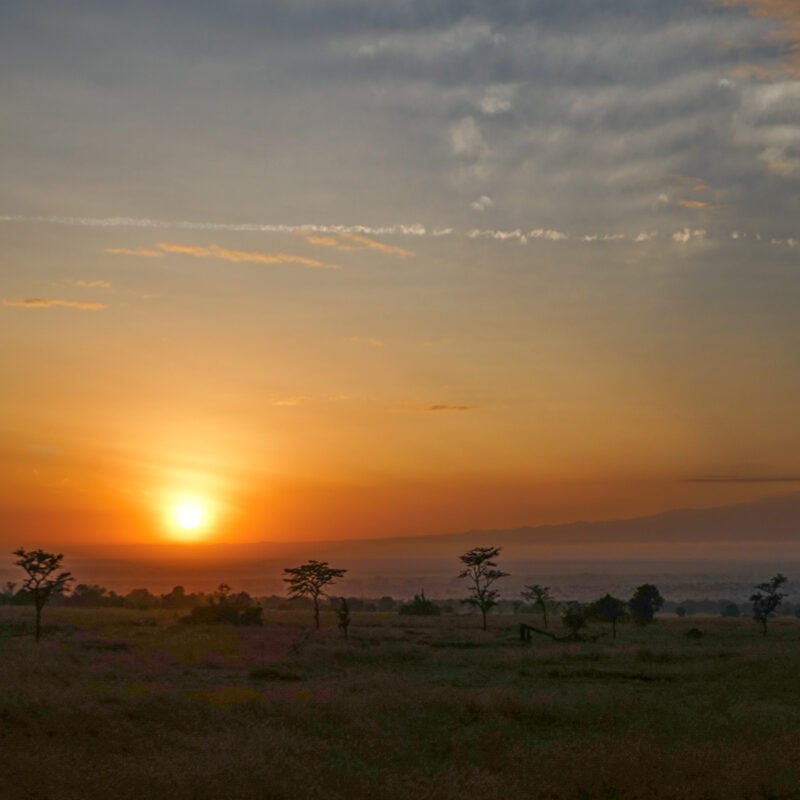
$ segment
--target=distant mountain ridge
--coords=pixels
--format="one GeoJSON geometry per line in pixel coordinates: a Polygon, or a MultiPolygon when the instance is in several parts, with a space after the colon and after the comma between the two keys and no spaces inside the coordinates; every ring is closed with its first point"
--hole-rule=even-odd
{"type": "Polygon", "coordinates": [[[245,543],[212,543],[187,546],[182,544],[128,545],[76,548],[81,551],[97,553],[102,550],[107,557],[135,558],[137,552],[154,551],[165,555],[172,552],[184,558],[203,557],[239,558],[247,555],[281,557],[315,551],[321,559],[338,555],[390,558],[406,554],[450,555],[456,549],[488,544],[520,551],[585,547],[613,544],[643,547],[670,547],[674,545],[733,543],[756,545],[770,543],[800,544],[800,492],[740,504],[697,509],[674,509],[652,515],[622,519],[524,526],[511,529],[478,529],[454,533],[382,538],[327,540],[263,541],[245,543]]]}
{"type": "MultiPolygon", "coordinates": [[[[645,577],[668,572],[720,574],[752,570],[760,576],[800,569],[800,492],[748,503],[703,509],[679,509],[636,518],[521,527],[512,529],[487,529],[437,535],[332,541],[297,541],[238,543],[127,545],[64,548],[70,570],[83,582],[94,582],[123,590],[146,585],[165,591],[177,584],[205,590],[223,581],[261,593],[284,593],[283,568],[314,558],[348,570],[347,583],[352,592],[378,595],[392,590],[405,597],[422,587],[445,594],[458,591],[458,556],[474,546],[501,546],[501,566],[513,574],[507,585],[536,576],[558,573],[584,576],[575,586],[585,584],[587,574],[636,574],[645,577]]],[[[13,577],[13,569],[0,569],[0,578],[13,577]]]]}

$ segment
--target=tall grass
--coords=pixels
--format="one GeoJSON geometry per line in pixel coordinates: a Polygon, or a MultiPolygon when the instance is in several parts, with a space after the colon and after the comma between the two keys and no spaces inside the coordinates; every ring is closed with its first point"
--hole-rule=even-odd
{"type": "Polygon", "coordinates": [[[517,617],[496,618],[485,635],[471,618],[411,619],[355,613],[349,642],[330,628],[312,632],[304,615],[270,613],[263,628],[177,625],[171,612],[138,612],[121,609],[48,609],[45,639],[38,647],[31,639],[28,609],[4,608],[0,610],[0,734],[1,740],[0,798],[31,800],[274,798],[298,800],[367,798],[453,800],[467,796],[490,800],[582,798],[800,799],[800,704],[796,676],[800,671],[800,621],[780,619],[764,639],[749,620],[662,620],[649,628],[622,627],[617,642],[562,644],[543,638],[525,646],[516,639],[517,617]],[[696,641],[684,636],[689,627],[703,627],[706,636],[696,641]]]}

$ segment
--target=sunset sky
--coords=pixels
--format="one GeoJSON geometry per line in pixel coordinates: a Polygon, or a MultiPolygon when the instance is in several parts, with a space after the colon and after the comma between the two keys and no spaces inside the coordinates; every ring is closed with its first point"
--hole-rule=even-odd
{"type": "Polygon", "coordinates": [[[800,9],[798,0],[541,0],[475,3],[402,0],[71,3],[44,2],[0,4],[0,332],[0,541],[9,547],[199,539],[237,541],[375,537],[627,516],[675,507],[713,505],[800,489],[800,9]]]}

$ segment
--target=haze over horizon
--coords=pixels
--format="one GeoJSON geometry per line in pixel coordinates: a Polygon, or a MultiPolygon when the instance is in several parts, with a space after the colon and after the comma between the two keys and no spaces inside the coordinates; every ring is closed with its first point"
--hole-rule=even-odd
{"type": "Polygon", "coordinates": [[[476,4],[385,1],[202,4],[153,0],[126,6],[45,1],[0,9],[0,105],[3,115],[0,289],[0,545],[58,547],[108,544],[342,540],[636,517],[671,509],[725,506],[800,490],[800,323],[800,58],[800,4],[778,0],[607,0],[476,4]]]}

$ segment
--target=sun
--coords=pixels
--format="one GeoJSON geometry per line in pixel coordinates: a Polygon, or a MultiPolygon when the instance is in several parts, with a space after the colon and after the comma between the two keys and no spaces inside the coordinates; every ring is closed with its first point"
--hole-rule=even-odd
{"type": "Polygon", "coordinates": [[[196,529],[202,524],[204,516],[203,511],[198,502],[192,501],[186,501],[175,507],[175,520],[179,526],[185,530],[192,530],[196,529]]]}
{"type": "Polygon", "coordinates": [[[167,516],[172,530],[172,538],[181,541],[191,542],[205,538],[211,523],[211,515],[208,503],[196,497],[184,497],[174,501],[171,505],[167,516]]]}

